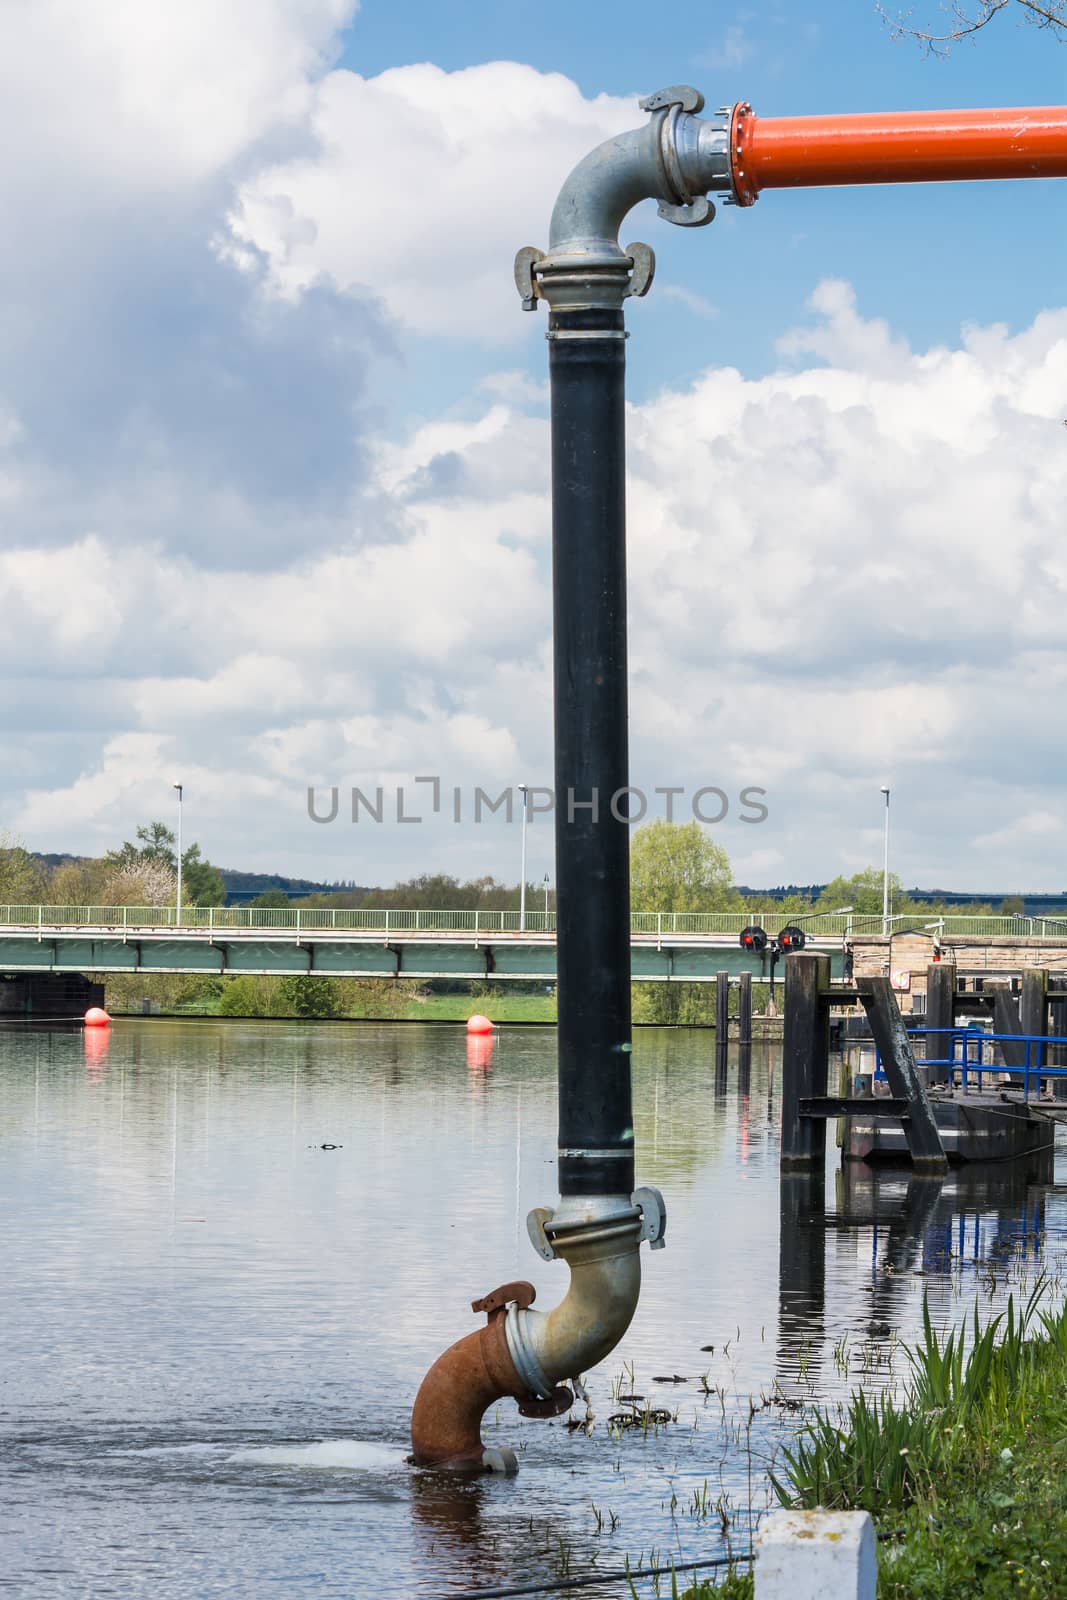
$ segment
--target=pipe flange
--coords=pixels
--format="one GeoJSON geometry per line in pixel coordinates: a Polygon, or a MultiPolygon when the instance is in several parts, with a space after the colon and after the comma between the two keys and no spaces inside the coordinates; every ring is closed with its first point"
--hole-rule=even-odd
{"type": "Polygon", "coordinates": [[[753,177],[746,173],[744,164],[747,139],[751,123],[755,118],[751,104],[747,102],[739,102],[732,107],[729,128],[729,154],[733,193],[726,203],[732,203],[742,207],[749,207],[755,204],[759,196],[759,190],[753,177]]]}
{"type": "Polygon", "coordinates": [[[555,1387],[545,1374],[534,1350],[530,1336],[529,1313],[513,1303],[507,1307],[505,1328],[508,1350],[517,1373],[533,1397],[540,1401],[548,1401],[552,1399],[555,1387]]]}
{"type": "Polygon", "coordinates": [[[552,311],[572,311],[594,309],[621,309],[625,300],[634,292],[634,277],[647,288],[651,276],[644,271],[644,262],[636,263],[618,247],[614,250],[544,254],[526,246],[516,259],[516,279],[525,309],[533,309],[537,300],[544,299],[552,311]]]}

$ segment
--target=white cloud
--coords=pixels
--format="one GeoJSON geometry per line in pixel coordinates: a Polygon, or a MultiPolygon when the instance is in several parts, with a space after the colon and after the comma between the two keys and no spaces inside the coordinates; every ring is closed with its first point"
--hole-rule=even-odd
{"type": "Polygon", "coordinates": [[[674,300],[696,315],[706,320],[715,319],[719,314],[719,308],[703,295],[680,285],[669,284],[657,285],[657,293],[663,297],[674,300]]]}
{"type": "Polygon", "coordinates": [[[744,25],[751,17],[751,13],[745,12],[742,20],[727,24],[722,30],[720,42],[715,46],[701,53],[697,58],[699,64],[710,69],[732,71],[738,69],[751,58],[755,48],[744,25]]]}
{"type": "MultiPolygon", "coordinates": [[[[991,878],[986,887],[1065,882],[1053,820],[1064,767],[1049,718],[1067,687],[1061,616],[1067,575],[1060,539],[1067,461],[1057,397],[1067,385],[1067,312],[1048,313],[1022,334],[968,329],[958,348],[913,352],[888,330],[865,324],[841,285],[817,294],[809,338],[832,363],[786,368],[756,381],[722,369],[630,410],[630,584],[634,781],[766,787],[771,817],[757,828],[732,819],[720,834],[746,871],[805,878],[861,866],[878,854],[878,785],[894,783],[894,859],[906,878],[991,878]]],[[[446,782],[543,781],[549,771],[547,429],[508,400],[506,383],[467,422],[443,417],[372,453],[373,493],[388,497],[388,538],[357,526],[348,547],[324,550],[287,572],[249,570],[225,586],[207,585],[192,562],[124,559],[100,541],[70,546],[57,584],[47,564],[16,550],[0,559],[10,613],[9,661],[29,644],[70,672],[89,649],[99,672],[132,676],[127,725],[54,805],[43,790],[26,799],[19,821],[38,843],[57,844],[52,829],[98,810],[101,830],[146,791],[121,787],[119,754],[162,776],[175,762],[208,772],[201,814],[227,858],[330,851],[347,840],[306,822],[305,784],[398,782],[438,770],[446,782]],[[255,824],[234,813],[234,795],[258,794],[255,824]]],[[[445,827],[377,832],[374,862],[386,874],[507,847],[445,827]]]]}
{"type": "MultiPolygon", "coordinates": [[[[509,285],[514,246],[546,243],[547,216],[565,171],[600,139],[641,119],[632,100],[584,97],[570,80],[506,61],[449,73],[429,64],[363,78],[329,65],[355,0],[129,1],[15,0],[0,13],[0,211],[10,222],[0,269],[0,664],[7,677],[0,730],[1,814],[42,848],[105,848],[159,807],[177,766],[197,798],[197,827],[212,855],[235,863],[306,866],[349,877],[351,844],[306,821],[306,783],[398,782],[421,770],[461,783],[545,780],[550,769],[547,426],[541,372],[469,372],[466,404],[390,440],[368,424],[362,374],[399,335],[516,341],[532,329],[509,285]]],[[[828,280],[779,346],[781,369],[759,380],[718,369],[630,410],[630,518],[634,765],[638,781],[766,785],[771,820],[723,834],[747,874],[818,875],[877,855],[877,786],[893,773],[895,846],[904,876],[972,877],[976,851],[995,861],[998,882],[1062,883],[1055,818],[1065,772],[1050,720],[1067,687],[1062,627],[1067,561],[1060,532],[1067,475],[1067,310],[1049,310],[1024,332],[968,327],[955,345],[916,352],[886,321],[862,315],[849,285],[828,280]]],[[[375,876],[456,860],[471,870],[512,859],[489,834],[392,828],[374,840],[375,876]]],[[[686,290],[658,287],[696,315],[715,309],[686,290]]]]}
{"type": "Polygon", "coordinates": [[[0,13],[0,121],[19,133],[20,161],[2,163],[4,187],[28,188],[40,166],[48,165],[70,195],[90,184],[89,202],[104,184],[113,191],[147,190],[151,195],[199,183],[226,167],[279,125],[295,125],[306,113],[311,83],[328,64],[338,33],[356,11],[357,0],[186,0],[177,5],[158,0],[11,0],[0,13]]]}
{"type": "Polygon", "coordinates": [[[515,248],[526,242],[546,247],[548,216],[564,176],[593,146],[642,118],[634,101],[602,95],[588,101],[570,79],[511,62],[496,62],[449,73],[429,63],[389,70],[370,80],[339,70],[317,84],[310,120],[317,142],[316,151],[258,172],[244,183],[230,219],[231,249],[242,262],[265,256],[276,291],[291,296],[322,280],[344,291],[376,295],[400,325],[420,333],[490,340],[521,337],[524,321],[511,279],[515,248]]]}

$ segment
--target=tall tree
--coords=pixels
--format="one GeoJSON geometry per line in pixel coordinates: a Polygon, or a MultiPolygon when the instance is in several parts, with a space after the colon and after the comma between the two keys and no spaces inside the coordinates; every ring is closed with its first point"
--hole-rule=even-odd
{"type": "MultiPolygon", "coordinates": [[[[849,904],[856,915],[876,915],[883,911],[883,873],[881,868],[870,867],[848,878],[839,875],[825,886],[816,904],[818,911],[830,911],[849,904]]],[[[889,873],[889,910],[898,914],[911,911],[915,905],[904,892],[897,874],[889,873]]]]}
{"type": "Polygon", "coordinates": [[[631,844],[631,901],[633,910],[691,912],[724,910],[740,902],[733,888],[731,863],[724,848],[710,840],[697,821],[681,824],[658,820],[644,825],[635,832],[631,844]]]}
{"type": "Polygon", "coordinates": [[[24,847],[20,841],[4,831],[0,831],[0,903],[7,905],[22,905],[39,904],[43,897],[47,881],[47,875],[42,865],[24,847]]]}
{"type": "Polygon", "coordinates": [[[220,906],[224,904],[226,896],[225,882],[220,871],[210,863],[202,858],[199,845],[194,843],[182,855],[183,899],[186,904],[199,907],[220,906]]]}
{"type": "MultiPolygon", "coordinates": [[[[165,905],[175,898],[177,862],[176,835],[165,823],[156,820],[136,828],[136,842],[126,841],[119,850],[108,853],[104,860],[112,870],[115,889],[111,892],[123,897],[111,899],[109,903],[120,904],[165,905]],[[174,887],[169,889],[167,877],[159,874],[170,874],[174,879],[174,887]]],[[[190,906],[217,906],[224,903],[226,893],[224,880],[218,869],[202,858],[199,844],[193,843],[182,852],[183,902],[190,906]]]]}
{"type": "MultiPolygon", "coordinates": [[[[732,885],[733,875],[726,849],[710,840],[697,821],[681,825],[658,819],[639,828],[631,840],[631,904],[634,911],[699,912],[723,910],[741,902],[732,885]]],[[[714,1014],[714,990],[711,985],[648,983],[633,985],[633,1013],[636,1021],[670,1025],[711,1022],[714,1014]]]]}

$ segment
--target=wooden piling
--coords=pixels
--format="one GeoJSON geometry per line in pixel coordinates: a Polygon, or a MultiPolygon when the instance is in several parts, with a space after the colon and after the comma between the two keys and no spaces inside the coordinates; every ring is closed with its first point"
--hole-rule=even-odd
{"type": "Polygon", "coordinates": [[[739,1041],[742,1047],[752,1045],[752,972],[745,971],[740,974],[739,985],[739,1041]]]}
{"type": "Polygon", "coordinates": [[[725,1050],[728,1044],[729,1026],[729,975],[727,971],[719,971],[716,975],[716,1016],[715,1025],[717,1050],[725,1050]]]}
{"type": "MultiPolygon", "coordinates": [[[[1019,1008],[1022,1034],[1048,1036],[1048,970],[1036,968],[1023,971],[1019,1008]]],[[[1031,1069],[1036,1069],[1048,1062],[1048,1046],[1031,1044],[1023,1047],[1024,1057],[1028,1048],[1031,1069]]],[[[1040,1080],[1031,1083],[1031,1090],[1040,1093],[1040,1080]]]]}
{"type": "MultiPolygon", "coordinates": [[[[1067,1036],[1067,996],[1056,994],[1050,998],[1050,1030],[1052,1034],[1061,1038],[1067,1036]]],[[[1057,1066],[1067,1066],[1067,1044],[1050,1047],[1049,1064],[1057,1066]]],[[[1057,1099],[1067,1099],[1067,1078],[1052,1078],[1051,1085],[1053,1097],[1057,1099]]]]}
{"type": "Polygon", "coordinates": [[[784,1170],[801,1171],[822,1166],[825,1160],[825,1120],[800,1116],[800,1099],[826,1095],[829,1052],[829,1006],[821,997],[830,984],[830,958],[818,954],[790,953],[785,960],[784,1034],[783,1039],[781,1165],[784,1170]]]}
{"type": "Polygon", "coordinates": [[[947,1170],[947,1162],[932,1110],[917,1068],[890,980],[887,976],[865,976],[857,980],[857,989],[864,1006],[893,1097],[907,1102],[908,1110],[903,1124],[913,1165],[917,1171],[940,1172],[947,1170]]]}
{"type": "MultiPolygon", "coordinates": [[[[984,993],[993,993],[994,1021],[994,1033],[1001,1035],[1018,1035],[1022,1030],[1018,1004],[1007,983],[985,984],[984,993]]],[[[1008,1038],[994,1047],[999,1053],[1004,1066],[1010,1070],[1021,1070],[1025,1063],[1026,1047],[1016,1039],[1008,1038]]]]}
{"type": "MultiPolygon", "coordinates": [[[[925,1053],[928,1058],[944,1059],[952,1057],[952,1040],[950,1035],[932,1031],[953,1028],[957,980],[955,963],[939,962],[927,966],[927,991],[925,1053]]],[[[928,1082],[932,1084],[950,1083],[952,1079],[952,1066],[928,1068],[928,1082]]]]}

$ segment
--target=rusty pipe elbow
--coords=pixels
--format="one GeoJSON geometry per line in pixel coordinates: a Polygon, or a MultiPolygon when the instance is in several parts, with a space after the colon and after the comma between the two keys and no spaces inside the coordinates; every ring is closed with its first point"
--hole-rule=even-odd
{"type": "Polygon", "coordinates": [[[489,1470],[512,1472],[518,1469],[511,1451],[486,1447],[481,1437],[481,1420],[491,1404],[508,1395],[520,1400],[531,1398],[513,1363],[508,1347],[505,1310],[512,1301],[528,1306],[535,1296],[533,1285],[523,1282],[508,1284],[472,1304],[472,1310],[488,1312],[488,1325],[458,1340],[441,1355],[426,1374],[417,1394],[411,1421],[412,1459],[414,1463],[470,1471],[489,1470]]]}

